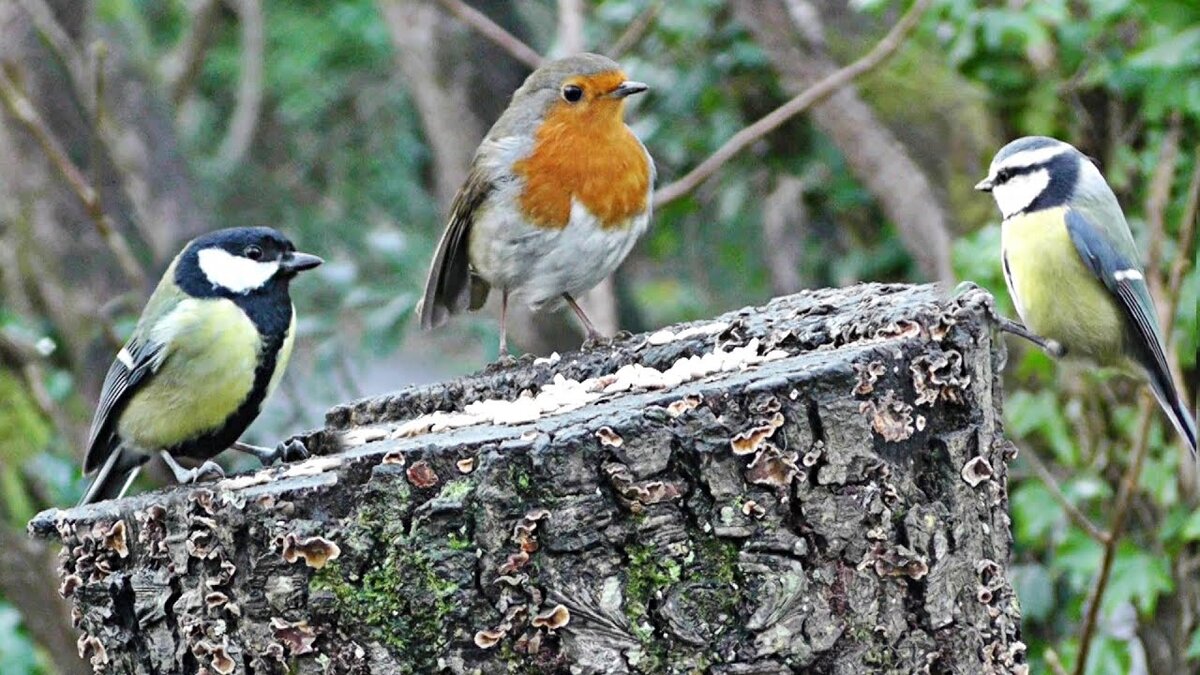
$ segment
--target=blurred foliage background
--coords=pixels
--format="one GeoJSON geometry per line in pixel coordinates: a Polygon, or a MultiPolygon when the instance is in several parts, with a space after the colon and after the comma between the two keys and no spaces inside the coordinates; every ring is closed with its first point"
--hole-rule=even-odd
{"type": "MultiPolygon", "coordinates": [[[[333,0],[317,4],[269,0],[0,0],[0,237],[0,673],[85,673],[53,573],[53,553],[23,537],[24,522],[39,509],[73,503],[84,487],[76,464],[103,373],[161,271],[186,239],[214,227],[271,224],[329,262],[294,286],[302,336],[289,376],[249,435],[263,444],[321,423],[322,410],[338,402],[476,369],[495,357],[496,313],[489,310],[431,334],[414,331],[412,313],[447,207],[478,141],[530,69],[452,14],[454,0],[333,0]],[[121,241],[129,245],[133,266],[117,264],[121,241]],[[120,238],[101,236],[108,221],[120,238]]],[[[1057,135],[1099,159],[1141,245],[1163,319],[1172,314],[1174,367],[1194,399],[1198,374],[1196,212],[1200,181],[1200,5],[1193,0],[934,0],[903,47],[882,66],[751,145],[692,193],[657,208],[654,226],[615,278],[584,301],[606,329],[642,330],[763,302],[775,294],[863,280],[973,280],[991,290],[1012,316],[999,269],[999,217],[990,198],[970,190],[1004,141],[1025,134],[1057,135]]],[[[1012,574],[1021,599],[1032,672],[1074,671],[1090,594],[1108,547],[1112,563],[1085,669],[1089,673],[1193,673],[1200,662],[1200,524],[1194,467],[1169,427],[1129,379],[1053,362],[1027,345],[1009,341],[1007,432],[1020,449],[1009,483],[1015,542],[1012,574]],[[1112,519],[1122,502],[1123,536],[1109,537],[1112,519]]],[[[740,129],[872,47],[907,7],[891,0],[558,0],[473,0],[470,4],[542,55],[617,49],[628,74],[652,86],[630,109],[629,120],[658,162],[660,188],[683,175],[740,129]]],[[[565,316],[520,317],[512,334],[519,348],[538,353],[575,348],[581,338],[565,316]]]]}

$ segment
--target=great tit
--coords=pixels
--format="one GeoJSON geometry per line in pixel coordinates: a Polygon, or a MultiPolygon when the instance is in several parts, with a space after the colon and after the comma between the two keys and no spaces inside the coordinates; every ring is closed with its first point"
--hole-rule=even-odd
{"type": "Polygon", "coordinates": [[[196,238],[173,260],[147,303],[132,336],[117,355],[106,376],[89,435],[83,473],[97,472],[80,505],[123,495],[144,463],[158,452],[179,482],[191,482],[206,474],[224,475],[211,458],[230,447],[252,453],[265,463],[304,454],[302,448],[282,445],[274,450],[236,443],[281,379],[294,344],[295,314],[288,286],[297,273],[319,266],[321,258],[296,251],[294,245],[278,231],[263,227],[222,229],[196,238]],[[177,464],[175,456],[204,460],[202,467],[188,470],[177,464]]]}
{"type": "Polygon", "coordinates": [[[1196,424],[1173,381],[1165,355],[1165,344],[1132,235],[1116,196],[1092,160],[1071,145],[1049,137],[1023,137],[1004,146],[993,159],[987,176],[974,187],[992,193],[1002,214],[1002,257],[1005,282],[1020,316],[1030,331],[1061,344],[1068,356],[1082,357],[1104,366],[1132,363],[1144,371],[1158,402],[1195,455],[1197,450],[1196,424]]]}

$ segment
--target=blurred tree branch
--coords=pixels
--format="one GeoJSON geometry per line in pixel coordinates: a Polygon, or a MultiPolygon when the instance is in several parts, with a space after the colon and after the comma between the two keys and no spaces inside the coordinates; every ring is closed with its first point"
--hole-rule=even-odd
{"type": "Polygon", "coordinates": [[[621,34],[608,51],[608,55],[615,60],[618,60],[635,47],[648,32],[653,25],[664,4],[664,0],[652,0],[648,6],[628,25],[625,31],[621,34]]]}
{"type": "MultiPolygon", "coordinates": [[[[1109,538],[1104,544],[1100,568],[1085,605],[1085,614],[1080,628],[1079,647],[1074,675],[1085,675],[1089,657],[1090,646],[1094,637],[1105,592],[1109,584],[1113,564],[1135,494],[1138,490],[1144,461],[1149,449],[1149,430],[1158,406],[1147,390],[1142,387],[1135,434],[1129,464],[1121,480],[1109,529],[1109,538]]],[[[1174,283],[1177,278],[1181,281],[1191,260],[1183,251],[1189,250],[1194,233],[1194,223],[1185,223],[1180,235],[1181,253],[1176,257],[1170,275],[1172,284],[1167,297],[1162,296],[1163,285],[1159,259],[1166,234],[1163,226],[1165,210],[1169,201],[1169,191],[1178,158],[1179,135],[1169,130],[1160,149],[1160,160],[1156,166],[1147,200],[1146,222],[1157,222],[1158,226],[1151,226],[1146,269],[1147,281],[1152,290],[1157,288],[1156,305],[1166,309],[1162,324],[1164,338],[1170,342],[1182,294],[1174,283]],[[1162,183],[1166,184],[1167,197],[1162,194],[1162,183]]],[[[1168,343],[1167,356],[1173,373],[1178,372],[1178,360],[1168,343]]],[[[1182,450],[1185,464],[1189,462],[1189,451],[1182,450]]],[[[1196,154],[1200,160],[1200,148],[1196,154]]],[[[1188,200],[1193,201],[1189,191],[1188,200]]]]}
{"type": "Polygon", "coordinates": [[[493,21],[484,14],[466,4],[463,0],[437,0],[451,13],[496,44],[504,48],[512,56],[532,69],[539,67],[543,60],[541,55],[518,38],[493,21]]]}
{"type": "MultiPolygon", "coordinates": [[[[108,113],[101,93],[94,85],[102,80],[108,47],[100,40],[92,48],[91,77],[81,50],[45,0],[20,0],[20,4],[30,17],[43,42],[66,71],[73,92],[82,105],[82,114],[92,126],[91,132],[117,174],[123,193],[133,209],[132,223],[152,250],[157,261],[165,257],[176,242],[170,235],[176,228],[191,232],[199,217],[190,213],[170,213],[176,210],[166,197],[170,189],[156,191],[152,186],[155,180],[137,169],[130,150],[144,148],[144,143],[132,143],[136,135],[128,129],[120,129],[108,113]]],[[[126,104],[136,104],[136,99],[127,94],[121,100],[126,104]]],[[[95,155],[91,159],[98,172],[102,163],[95,155]]],[[[198,60],[203,54],[202,48],[195,56],[198,60]]]]}
{"type": "Polygon", "coordinates": [[[1090,646],[1093,639],[1105,590],[1108,584],[1113,563],[1137,485],[1148,448],[1150,424],[1156,405],[1147,391],[1143,390],[1141,394],[1134,443],[1131,452],[1131,461],[1121,481],[1109,529],[1109,538],[1104,545],[1099,573],[1085,603],[1085,615],[1080,629],[1079,648],[1073,675],[1084,675],[1089,657],[1090,646]]]}
{"type": "Polygon", "coordinates": [[[159,71],[165,83],[171,101],[178,106],[186,100],[191,91],[193,83],[200,70],[216,22],[218,5],[218,0],[191,0],[188,8],[190,19],[186,33],[173,52],[164,59],[159,71]]]}
{"type": "Polygon", "coordinates": [[[1031,449],[1022,454],[1042,482],[1046,486],[1052,497],[1060,505],[1071,520],[1092,539],[1099,543],[1104,544],[1111,540],[1110,534],[1097,526],[1068,499],[1057,479],[1049,469],[1031,449]]]}
{"type": "Polygon", "coordinates": [[[234,0],[233,4],[238,14],[241,33],[240,79],[236,96],[236,102],[226,135],[220,144],[217,156],[221,164],[228,172],[242,162],[253,141],[260,115],[264,94],[265,44],[265,21],[262,0],[234,0]]]}
{"type": "Polygon", "coordinates": [[[86,65],[80,52],[67,32],[55,17],[53,12],[45,0],[19,0],[20,6],[28,13],[47,45],[64,66],[86,107],[90,108],[95,102],[87,95],[90,93],[87,86],[86,65]]]}
{"type": "Polygon", "coordinates": [[[584,51],[585,44],[584,27],[584,9],[582,0],[557,0],[558,18],[557,36],[555,41],[556,49],[564,56],[575,54],[584,51]]]}
{"type": "Polygon", "coordinates": [[[56,556],[42,543],[29,539],[23,531],[17,531],[6,525],[1,525],[0,532],[0,587],[5,598],[18,608],[29,631],[45,648],[61,675],[83,675],[92,673],[92,668],[77,655],[75,635],[68,605],[59,594],[55,582],[56,556]]]}
{"type": "MultiPolygon", "coordinates": [[[[819,22],[795,23],[804,12],[790,11],[784,0],[739,0],[734,3],[735,14],[749,28],[783,77],[785,88],[798,93],[792,100],[750,127],[741,131],[715,154],[678,182],[661,189],[655,203],[664,203],[683,194],[714,172],[724,161],[799,112],[811,107],[814,122],[839,148],[856,176],[878,201],[885,215],[895,224],[906,247],[926,278],[946,282],[953,281],[947,216],[926,172],[915,162],[904,145],[849,85],[854,79],[878,67],[902,46],[931,3],[917,0],[882,39],[867,54],[842,69],[825,53],[819,22]],[[795,42],[798,34],[808,43],[803,50],[795,42]]],[[[817,10],[809,4],[804,11],[814,14],[817,10]]],[[[808,3],[791,0],[791,5],[808,3]]]]}
{"type": "MultiPolygon", "coordinates": [[[[1150,276],[1147,281],[1151,291],[1156,297],[1162,297],[1163,289],[1163,276],[1157,272],[1165,239],[1165,212],[1170,200],[1170,195],[1180,157],[1180,143],[1183,131],[1181,114],[1176,110],[1171,116],[1159,152],[1159,158],[1150,179],[1146,197],[1145,210],[1149,244],[1147,252],[1147,257],[1150,276]]],[[[1165,309],[1160,309],[1159,316],[1160,323],[1166,323],[1165,309]]]]}
{"type": "Polygon", "coordinates": [[[470,161],[485,131],[483,123],[474,115],[470,98],[472,90],[469,75],[465,68],[450,65],[461,57],[451,38],[455,31],[443,13],[426,0],[379,0],[378,5],[391,35],[397,62],[408,90],[418,111],[433,160],[435,194],[445,213],[466,176],[470,161]]]}
{"type": "MultiPolygon", "coordinates": [[[[665,205],[689,193],[710,177],[734,156],[793,117],[823,100],[858,77],[874,69],[895,52],[915,27],[919,19],[930,4],[930,0],[916,0],[910,9],[883,39],[865,55],[851,64],[837,71],[796,95],[791,99],[762,118],[739,131],[715,152],[678,180],[656,191],[654,201],[657,206],[665,205]]],[[[752,7],[747,7],[747,16],[761,10],[762,6],[754,2],[752,7]]]]}
{"type": "Polygon", "coordinates": [[[791,175],[781,175],[763,200],[762,213],[763,256],[766,270],[770,279],[772,294],[783,295],[797,292],[803,288],[803,280],[800,273],[800,267],[805,239],[804,230],[808,224],[809,213],[803,197],[808,185],[803,178],[791,175]]]}
{"type": "Polygon", "coordinates": [[[117,229],[109,216],[103,210],[99,195],[76,165],[70,159],[55,136],[35,109],[31,102],[15,83],[15,66],[6,63],[0,70],[0,99],[11,115],[24,126],[36,140],[60,175],[69,185],[131,285],[135,287],[146,286],[146,275],[125,238],[117,229]]]}

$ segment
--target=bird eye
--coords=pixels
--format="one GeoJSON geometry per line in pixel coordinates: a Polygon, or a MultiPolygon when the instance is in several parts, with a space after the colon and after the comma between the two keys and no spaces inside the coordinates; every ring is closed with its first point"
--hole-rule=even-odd
{"type": "Polygon", "coordinates": [[[1005,168],[997,171],[995,183],[999,184],[1004,183],[1013,176],[1013,170],[1005,168]]]}
{"type": "Polygon", "coordinates": [[[567,85],[562,88],[562,98],[568,102],[573,103],[580,101],[583,95],[583,91],[578,85],[567,85]]]}
{"type": "Polygon", "coordinates": [[[243,252],[243,256],[251,260],[255,260],[256,261],[261,259],[263,255],[263,251],[258,245],[250,245],[245,248],[243,252]]]}

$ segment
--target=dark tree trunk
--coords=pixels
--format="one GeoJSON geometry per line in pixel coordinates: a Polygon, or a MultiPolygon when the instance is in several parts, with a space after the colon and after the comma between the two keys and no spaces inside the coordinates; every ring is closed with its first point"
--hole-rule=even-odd
{"type": "Polygon", "coordinates": [[[75,605],[87,655],[110,672],[362,673],[453,672],[980,673],[1024,671],[1017,602],[1005,574],[1011,543],[1005,468],[1012,448],[1001,436],[999,372],[1005,353],[989,329],[990,297],[976,290],[951,300],[930,287],[864,285],[795,295],[700,323],[625,339],[553,362],[527,359],[462,379],[335,408],[307,442],[325,456],[200,487],[170,489],[75,510],[43,512],[30,525],[35,534],[62,540],[64,589],[75,605]]]}

